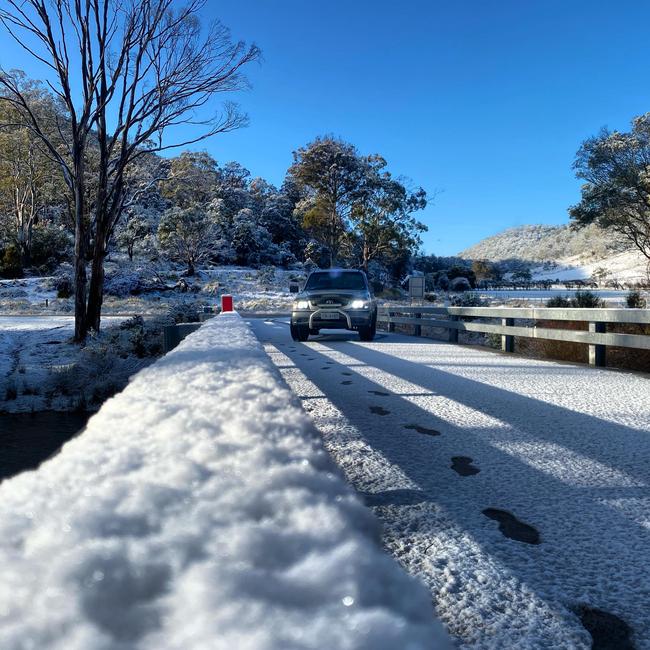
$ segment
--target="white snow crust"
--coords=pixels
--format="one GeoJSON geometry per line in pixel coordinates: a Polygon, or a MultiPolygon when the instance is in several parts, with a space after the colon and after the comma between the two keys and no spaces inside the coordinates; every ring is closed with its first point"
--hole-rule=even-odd
{"type": "Polygon", "coordinates": [[[267,650],[305,648],[430,650],[447,646],[447,637],[433,615],[429,592],[379,548],[379,524],[348,487],[322,446],[320,437],[246,324],[234,313],[212,319],[162,360],[137,374],[123,393],[109,400],[89,422],[87,430],[36,471],[24,473],[0,485],[0,647],[5,650],[32,649],[64,650],[189,649],[267,650]]]}
{"type": "Polygon", "coordinates": [[[286,321],[252,320],[253,328],[321,431],[328,451],[384,523],[384,544],[407,570],[427,583],[438,614],[458,648],[470,650],[532,649],[589,650],[593,641],[573,610],[583,605],[616,615],[630,626],[633,646],[639,650],[650,650],[650,389],[650,375],[532,359],[390,333],[379,333],[374,342],[360,342],[356,333],[324,330],[306,343],[291,342],[286,321]],[[504,536],[497,523],[482,513],[487,507],[506,511],[540,532],[537,546],[504,536]],[[469,458],[480,473],[464,477],[453,470],[453,458],[469,458]]]}

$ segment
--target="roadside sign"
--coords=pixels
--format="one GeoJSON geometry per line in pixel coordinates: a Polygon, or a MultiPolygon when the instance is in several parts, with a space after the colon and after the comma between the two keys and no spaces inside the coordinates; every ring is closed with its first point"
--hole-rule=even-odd
{"type": "Polygon", "coordinates": [[[422,276],[409,276],[409,295],[411,299],[418,298],[424,298],[425,282],[425,278],[422,276]]]}

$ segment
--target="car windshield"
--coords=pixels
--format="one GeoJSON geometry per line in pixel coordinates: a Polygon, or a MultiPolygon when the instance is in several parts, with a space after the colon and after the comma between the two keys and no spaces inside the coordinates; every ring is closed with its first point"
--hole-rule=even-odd
{"type": "Polygon", "coordinates": [[[366,289],[366,285],[364,277],[361,273],[357,272],[327,271],[329,272],[317,272],[310,275],[305,286],[305,290],[352,290],[357,291],[366,289]]]}

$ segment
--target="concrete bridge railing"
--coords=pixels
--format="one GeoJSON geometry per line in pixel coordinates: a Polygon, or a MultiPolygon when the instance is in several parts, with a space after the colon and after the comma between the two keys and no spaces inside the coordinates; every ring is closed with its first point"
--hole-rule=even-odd
{"type": "Polygon", "coordinates": [[[515,337],[523,337],[582,343],[589,345],[589,364],[597,366],[606,366],[606,347],[613,346],[627,348],[650,350],[650,335],[609,332],[607,327],[616,324],[650,324],[650,309],[622,309],[600,308],[596,309],[554,308],[433,307],[419,306],[384,306],[379,309],[378,323],[386,325],[389,331],[394,331],[396,324],[414,326],[414,335],[421,336],[422,326],[448,329],[449,342],[458,342],[458,331],[487,333],[501,335],[502,351],[513,352],[515,337]],[[587,322],[589,328],[585,331],[536,326],[537,321],[587,322]],[[486,319],[502,321],[500,323],[486,322],[486,319]],[[469,317],[472,321],[463,321],[469,317]]]}
{"type": "Polygon", "coordinates": [[[86,430],[40,467],[0,483],[0,563],[3,572],[0,593],[0,648],[177,650],[184,649],[387,648],[448,649],[448,637],[434,617],[428,589],[409,576],[381,549],[379,524],[348,485],[328,455],[319,434],[248,325],[234,312],[213,318],[181,341],[174,350],[133,377],[128,386],[89,420],[86,430]]]}

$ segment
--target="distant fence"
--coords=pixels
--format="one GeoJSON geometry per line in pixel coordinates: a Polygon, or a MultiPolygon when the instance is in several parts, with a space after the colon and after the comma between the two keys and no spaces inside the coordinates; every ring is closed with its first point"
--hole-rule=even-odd
{"type": "Polygon", "coordinates": [[[421,336],[422,326],[448,329],[448,341],[457,343],[459,331],[486,333],[501,335],[502,351],[513,352],[515,336],[587,344],[589,348],[589,364],[603,367],[606,363],[606,350],[608,346],[650,350],[650,335],[607,332],[608,324],[650,324],[650,309],[624,309],[602,308],[593,309],[547,308],[436,307],[410,306],[385,306],[379,308],[378,323],[386,325],[389,331],[395,331],[395,325],[413,325],[415,336],[421,336]],[[549,321],[588,322],[588,332],[535,326],[535,321],[549,321]],[[474,319],[499,319],[501,323],[475,321],[474,319]],[[533,321],[533,325],[516,325],[514,321],[533,321]],[[464,318],[473,319],[467,323],[464,318]]]}

